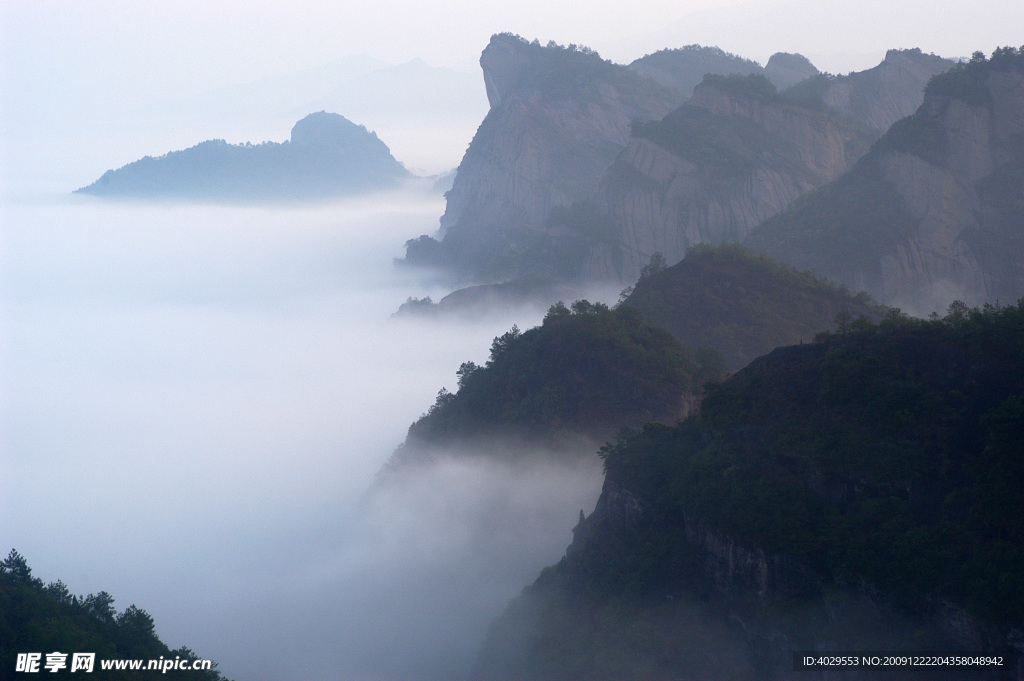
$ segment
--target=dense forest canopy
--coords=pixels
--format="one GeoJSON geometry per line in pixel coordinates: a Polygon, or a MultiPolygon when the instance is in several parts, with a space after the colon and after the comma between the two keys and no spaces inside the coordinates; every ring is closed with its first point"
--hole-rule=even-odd
{"type": "MultiPolygon", "coordinates": [[[[545,570],[493,625],[473,677],[479,679],[540,679],[791,678],[791,649],[929,650],[991,645],[1003,652],[1008,635],[1024,616],[1024,333],[1024,300],[1013,306],[970,309],[959,303],[942,319],[916,320],[894,311],[878,324],[861,319],[819,336],[814,343],[775,350],[709,391],[698,414],[676,425],[652,424],[625,433],[604,448],[606,488],[595,512],[575,529],[576,539],[560,563],[545,570]],[[975,643],[958,640],[941,623],[946,616],[974,635],[975,643]]],[[[1002,678],[1005,671],[958,674],[957,678],[1002,678]]]]}
{"type": "Polygon", "coordinates": [[[551,307],[541,326],[522,332],[516,327],[494,340],[488,361],[483,367],[466,361],[458,371],[459,389],[454,394],[443,389],[428,413],[410,427],[408,440],[439,444],[488,433],[514,433],[541,438],[559,431],[588,433],[609,432],[626,423],[637,424],[662,417],[673,422],[705,382],[722,377],[722,358],[712,350],[688,351],[667,332],[644,321],[637,310],[631,308],[611,309],[603,304],[580,300],[568,307],[560,303],[551,307]]]}

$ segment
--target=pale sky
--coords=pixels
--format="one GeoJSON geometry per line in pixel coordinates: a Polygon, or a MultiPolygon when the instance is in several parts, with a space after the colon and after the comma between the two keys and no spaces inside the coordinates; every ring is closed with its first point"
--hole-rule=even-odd
{"type": "Polygon", "coordinates": [[[690,43],[710,44],[763,61],[774,51],[802,51],[833,72],[872,65],[887,47],[918,47],[950,57],[1024,41],[1024,16],[1018,0],[773,0],[754,2],[727,0],[626,1],[519,0],[503,3],[468,0],[341,2],[333,0],[265,0],[261,2],[210,2],[206,0],[5,0],[0,4],[5,96],[31,97],[58,88],[90,105],[95,98],[126,102],[161,96],[184,96],[212,88],[311,67],[350,54],[366,54],[394,64],[418,57],[433,65],[472,68],[492,32],[512,31],[532,40],[585,43],[614,61],[628,61],[650,51],[690,43]]]}
{"type": "MultiPolygon", "coordinates": [[[[200,130],[184,128],[181,120],[169,119],[158,134],[144,140],[137,112],[160,103],[306,69],[352,55],[367,55],[394,65],[419,57],[431,65],[479,73],[477,59],[493,33],[509,31],[530,39],[587,45],[620,64],[659,49],[696,43],[716,46],[763,63],[775,51],[802,52],[820,68],[837,74],[877,65],[888,48],[918,47],[950,58],[1024,42],[1024,15],[1017,0],[657,0],[638,3],[621,0],[518,0],[501,4],[471,0],[340,2],[333,0],[277,0],[217,2],[203,0],[0,0],[0,156],[34,162],[47,169],[82,168],[59,181],[72,185],[145,154],[160,154],[218,136],[233,141],[286,140],[290,123],[238,131],[231,127],[239,121],[212,121],[200,130]],[[115,132],[123,137],[116,144],[108,140],[115,132]]],[[[383,129],[403,160],[432,171],[456,165],[475,127],[462,123],[444,155],[432,160],[424,152],[418,155],[401,133],[383,129]]],[[[24,162],[0,159],[0,182],[24,174],[24,162]]]]}

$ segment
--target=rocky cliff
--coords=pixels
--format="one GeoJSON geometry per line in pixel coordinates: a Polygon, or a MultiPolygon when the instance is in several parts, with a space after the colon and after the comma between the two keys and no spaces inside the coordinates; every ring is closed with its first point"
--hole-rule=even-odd
{"type": "Polygon", "coordinates": [[[441,266],[463,281],[494,281],[525,275],[631,283],[653,252],[662,252],[673,263],[693,244],[743,239],[753,227],[784,210],[795,198],[843,174],[890,123],[920,105],[925,80],[949,67],[952,62],[916,50],[890,51],[878,67],[839,78],[820,73],[801,55],[776,53],[765,67],[714,48],[689,47],[658,52],[624,66],[610,64],[585,48],[539,45],[507,34],[494,36],[480,59],[491,109],[463,158],[440,225],[440,241],[426,235],[408,243],[406,262],[441,266]],[[729,86],[720,78],[692,88],[709,73],[745,76],[790,87],[782,94],[729,86]]]}
{"type": "Polygon", "coordinates": [[[479,59],[491,108],[461,162],[440,226],[440,242],[425,236],[407,243],[407,263],[445,266],[462,280],[488,281],[534,272],[569,279],[560,251],[546,242],[560,232],[549,223],[552,210],[590,199],[606,169],[629,142],[631,121],[658,120],[689,97],[694,85],[707,73],[747,73],[761,70],[760,65],[714,48],[691,47],[659,52],[624,66],[609,63],[584,47],[533,44],[510,34],[495,35],[479,59]]]}
{"type": "Polygon", "coordinates": [[[780,97],[761,75],[744,79],[708,78],[695,89],[692,99],[660,121],[636,126],[631,141],[610,167],[594,197],[596,212],[610,224],[613,237],[597,244],[583,272],[593,278],[633,282],[652,253],[661,252],[669,263],[677,262],[695,244],[742,240],[755,226],[785,209],[791,202],[808,191],[842,175],[866,149],[875,136],[870,131],[830,112],[780,97]]]}
{"type": "Polygon", "coordinates": [[[821,101],[831,109],[842,113],[879,131],[885,131],[896,121],[912,114],[922,102],[924,87],[932,77],[945,72],[954,65],[953,61],[930,54],[925,54],[919,49],[889,50],[881,63],[874,68],[838,77],[823,77],[819,83],[806,83],[810,88],[821,87],[821,101]]]}
{"type": "Polygon", "coordinates": [[[440,223],[441,243],[437,248],[426,237],[408,247],[407,262],[445,265],[463,279],[492,280],[515,274],[515,256],[529,246],[533,233],[542,230],[551,207],[570,204],[589,195],[604,169],[628,141],[630,120],[660,118],[677,103],[677,97],[670,91],[622,66],[611,64],[585,48],[539,45],[508,34],[494,36],[480,59],[491,108],[474,137],[460,165],[440,223]]]}
{"type": "Polygon", "coordinates": [[[1024,293],[1024,211],[1024,55],[1011,48],[997,51],[989,61],[980,55],[930,83],[924,102],[914,115],[894,126],[850,174],[810,195],[785,214],[763,225],[749,238],[750,245],[798,267],[807,268],[857,289],[866,290],[883,302],[922,314],[943,309],[956,299],[971,304],[1015,299],[1024,293]]]}

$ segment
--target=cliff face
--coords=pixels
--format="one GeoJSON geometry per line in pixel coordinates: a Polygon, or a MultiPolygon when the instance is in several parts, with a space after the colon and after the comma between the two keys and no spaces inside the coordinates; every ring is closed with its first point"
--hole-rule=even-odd
{"type": "MultiPolygon", "coordinates": [[[[494,36],[480,58],[491,108],[460,164],[440,225],[443,240],[435,258],[464,278],[480,280],[500,278],[514,273],[514,256],[529,245],[532,233],[542,229],[550,209],[584,199],[593,190],[603,170],[628,141],[630,120],[659,118],[679,102],[675,94],[623,67],[606,62],[587,50],[540,45],[507,34],[494,36]]],[[[415,262],[417,253],[410,248],[408,259],[415,262]]]]}
{"type": "Polygon", "coordinates": [[[812,268],[826,276],[867,291],[880,300],[921,314],[943,309],[958,298],[968,304],[1012,300],[1024,294],[1024,266],[1018,254],[1024,249],[1024,142],[1024,59],[1018,55],[964,66],[936,81],[915,115],[893,127],[849,176],[815,194],[752,234],[750,244],[800,268],[812,268]],[[871,196],[874,206],[852,198],[871,196]]]}
{"type": "Polygon", "coordinates": [[[609,170],[595,195],[598,211],[614,225],[617,239],[596,249],[585,275],[595,278],[633,282],[652,254],[661,251],[669,263],[679,261],[694,244],[743,240],[755,226],[784,210],[796,198],[844,173],[874,138],[868,131],[831,114],[778,98],[727,86],[710,80],[695,89],[692,99],[656,125],[641,127],[609,170]]]}
{"type": "Polygon", "coordinates": [[[812,64],[798,55],[776,54],[766,68],[714,48],[691,47],[654,53],[623,67],[606,62],[587,49],[530,43],[507,34],[494,36],[480,58],[491,109],[463,158],[440,225],[441,241],[425,236],[407,243],[406,263],[440,266],[462,281],[487,282],[525,275],[631,283],[652,253],[659,251],[675,262],[692,244],[743,239],[753,227],[779,213],[796,198],[845,172],[887,125],[919,105],[925,80],[952,63],[917,50],[891,51],[877,68],[839,78],[817,73],[812,64]],[[767,77],[779,86],[791,86],[784,95],[743,94],[711,83],[692,89],[707,73],[767,77]]]}
{"type": "Polygon", "coordinates": [[[504,33],[493,37],[479,59],[491,108],[462,160],[440,224],[441,243],[426,236],[407,245],[407,262],[440,265],[464,280],[485,281],[526,274],[573,278],[582,274],[577,257],[565,252],[565,241],[578,241],[578,234],[551,225],[552,210],[590,200],[607,168],[630,141],[630,122],[657,120],[691,96],[694,87],[706,73],[750,73],[763,71],[758,64],[714,48],[690,47],[651,54],[626,66],[611,64],[589,50],[528,42],[504,33]]]}
{"type": "Polygon", "coordinates": [[[912,114],[922,103],[924,87],[933,76],[943,73],[953,66],[954,62],[934,55],[922,53],[919,49],[906,50],[889,50],[884,60],[874,68],[840,77],[830,81],[822,94],[822,101],[829,107],[880,131],[885,131],[896,121],[912,114]]]}

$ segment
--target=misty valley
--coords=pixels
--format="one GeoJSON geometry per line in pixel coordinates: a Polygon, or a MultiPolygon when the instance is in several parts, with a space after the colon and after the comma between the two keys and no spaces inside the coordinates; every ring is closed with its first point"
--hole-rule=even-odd
{"type": "MultiPolygon", "coordinates": [[[[414,170],[381,134],[344,111],[303,112],[284,142],[197,140],[177,150],[128,144],[118,166],[80,170],[78,185],[8,191],[0,240],[2,515],[12,546],[0,566],[0,679],[74,673],[58,656],[93,652],[102,678],[151,679],[153,672],[100,668],[102,660],[213,660],[211,670],[170,669],[166,679],[596,681],[945,678],[1024,681],[1024,47],[959,58],[894,48],[874,67],[833,76],[801,54],[778,52],[763,63],[716,48],[687,45],[616,64],[591,49],[500,33],[484,47],[479,62],[488,107],[454,171],[414,170]],[[953,659],[934,667],[797,669],[794,659],[846,659],[859,651],[953,659]]],[[[402,103],[403,127],[447,144],[465,113],[445,112],[443,86],[458,91],[456,75],[418,63],[401,76],[436,84],[420,112],[402,103]]],[[[337,81],[333,101],[352,102],[400,71],[367,63],[337,81]]],[[[245,97],[268,103],[283,81],[259,81],[245,97]]],[[[326,69],[293,76],[287,92],[307,91],[326,69]]]]}

